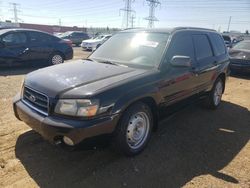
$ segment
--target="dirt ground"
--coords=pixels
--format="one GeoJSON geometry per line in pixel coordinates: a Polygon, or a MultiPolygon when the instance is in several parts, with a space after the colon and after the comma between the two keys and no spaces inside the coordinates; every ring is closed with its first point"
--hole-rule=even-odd
{"type": "MultiPolygon", "coordinates": [[[[12,109],[12,99],[19,90],[24,75],[35,68],[20,68],[13,70],[0,70],[0,187],[88,187],[130,187],[134,188],[155,187],[171,188],[180,187],[235,187],[250,188],[250,111],[250,77],[229,77],[221,106],[215,111],[206,110],[195,104],[191,105],[173,116],[161,120],[158,131],[154,133],[148,146],[144,152],[133,158],[127,158],[113,152],[110,147],[95,149],[79,149],[75,151],[66,151],[51,145],[26,125],[15,118],[12,109]]],[[[78,48],[75,51],[75,58],[78,59],[89,54],[78,48]]]]}

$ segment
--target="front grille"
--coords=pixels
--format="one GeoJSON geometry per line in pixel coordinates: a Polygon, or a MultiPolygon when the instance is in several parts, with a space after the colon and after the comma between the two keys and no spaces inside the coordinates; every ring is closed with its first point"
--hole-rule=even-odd
{"type": "Polygon", "coordinates": [[[48,112],[49,100],[47,96],[43,94],[28,87],[24,87],[23,96],[23,100],[28,106],[37,111],[45,115],[48,115],[48,112]]]}

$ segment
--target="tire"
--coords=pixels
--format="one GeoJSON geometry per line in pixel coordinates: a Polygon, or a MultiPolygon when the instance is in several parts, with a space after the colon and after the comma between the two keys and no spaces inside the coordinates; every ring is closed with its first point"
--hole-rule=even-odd
{"type": "Polygon", "coordinates": [[[63,56],[59,53],[54,53],[50,56],[49,63],[52,65],[61,64],[65,61],[64,60],[63,56]]]}
{"type": "Polygon", "coordinates": [[[151,110],[148,105],[145,104],[141,102],[138,102],[131,106],[125,111],[120,120],[116,129],[114,137],[114,145],[116,149],[117,150],[121,153],[127,156],[133,156],[138,154],[143,151],[150,139],[152,131],[153,123],[153,116],[151,110]]]}
{"type": "Polygon", "coordinates": [[[205,107],[211,109],[215,109],[219,106],[221,102],[221,98],[223,93],[224,87],[224,83],[221,78],[217,78],[217,79],[214,84],[212,89],[209,93],[207,97],[204,101],[204,103],[205,107]]]}

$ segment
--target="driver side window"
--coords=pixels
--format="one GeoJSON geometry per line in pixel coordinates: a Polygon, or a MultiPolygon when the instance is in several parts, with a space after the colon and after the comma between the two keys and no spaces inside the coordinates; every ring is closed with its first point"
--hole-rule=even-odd
{"type": "Polygon", "coordinates": [[[2,39],[2,40],[5,44],[7,46],[12,46],[16,45],[25,44],[27,42],[27,38],[25,34],[23,33],[12,33],[5,35],[2,39]]]}
{"type": "Polygon", "coordinates": [[[193,63],[194,57],[194,48],[192,39],[191,35],[187,34],[176,34],[172,40],[169,47],[167,51],[166,60],[165,58],[165,63],[169,63],[174,56],[189,56],[193,63]]]}

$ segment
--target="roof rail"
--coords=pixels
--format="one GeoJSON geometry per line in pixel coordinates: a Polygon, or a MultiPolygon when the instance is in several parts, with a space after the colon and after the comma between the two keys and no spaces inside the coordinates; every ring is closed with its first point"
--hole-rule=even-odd
{"type": "Polygon", "coordinates": [[[208,31],[217,31],[213,29],[202,28],[196,27],[177,27],[175,28],[174,29],[174,30],[178,30],[191,29],[203,30],[208,31]]]}

